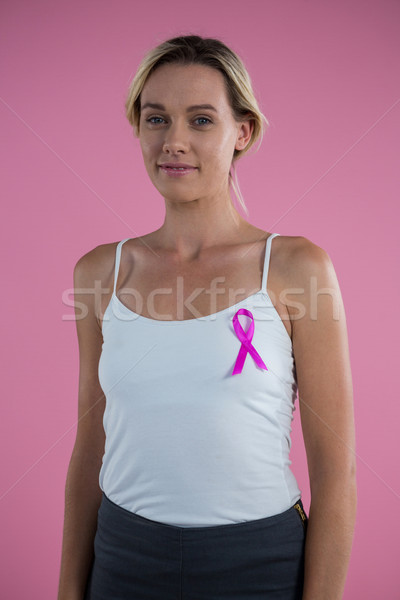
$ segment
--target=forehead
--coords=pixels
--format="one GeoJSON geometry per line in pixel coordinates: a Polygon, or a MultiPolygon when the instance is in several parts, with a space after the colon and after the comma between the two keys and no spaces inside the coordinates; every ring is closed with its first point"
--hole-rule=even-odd
{"type": "Polygon", "coordinates": [[[202,65],[189,65],[167,64],[161,66],[148,77],[141,94],[141,106],[148,102],[153,103],[161,103],[165,105],[183,106],[190,104],[212,104],[217,108],[222,109],[228,105],[228,101],[223,74],[214,68],[202,65]]]}

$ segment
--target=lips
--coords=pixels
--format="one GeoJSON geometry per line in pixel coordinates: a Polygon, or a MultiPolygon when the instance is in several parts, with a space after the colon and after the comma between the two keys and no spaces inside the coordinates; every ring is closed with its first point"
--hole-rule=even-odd
{"type": "Polygon", "coordinates": [[[184,163],[161,163],[159,166],[166,169],[181,169],[179,170],[186,169],[194,169],[198,168],[192,165],[184,163]]]}
{"type": "Polygon", "coordinates": [[[197,167],[184,163],[163,163],[159,165],[160,170],[169,178],[174,178],[174,179],[178,178],[187,177],[192,174],[197,170],[197,167]]]}

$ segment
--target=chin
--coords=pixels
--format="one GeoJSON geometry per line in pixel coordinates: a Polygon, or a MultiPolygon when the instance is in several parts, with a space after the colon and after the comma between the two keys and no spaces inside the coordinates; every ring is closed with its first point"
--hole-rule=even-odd
{"type": "Polygon", "coordinates": [[[196,196],[192,194],[188,195],[189,194],[179,193],[171,193],[170,189],[169,191],[165,190],[163,191],[159,190],[160,194],[164,197],[164,199],[172,203],[186,203],[194,201],[196,198],[196,196]]]}

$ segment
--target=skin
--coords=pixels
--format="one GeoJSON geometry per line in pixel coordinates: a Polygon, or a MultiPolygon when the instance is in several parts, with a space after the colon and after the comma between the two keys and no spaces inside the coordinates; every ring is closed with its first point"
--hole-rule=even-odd
{"type": "MultiPolygon", "coordinates": [[[[232,114],[221,73],[213,69],[198,65],[164,65],[154,72],[143,87],[140,104],[163,103],[164,109],[145,108],[141,114],[139,136],[145,166],[151,180],[165,201],[165,219],[160,229],[139,238],[133,238],[124,244],[117,286],[118,296],[130,309],[150,318],[167,319],[187,319],[216,312],[250,295],[260,288],[265,245],[269,233],[253,226],[240,216],[232,204],[228,187],[228,175],[234,150],[245,148],[251,137],[251,121],[237,122],[232,114]],[[158,168],[158,163],[180,161],[199,167],[194,174],[178,179],[170,178],[158,168]],[[178,303],[177,277],[184,281],[185,300],[197,291],[191,306],[178,303]],[[210,292],[212,280],[223,275],[225,279],[217,297],[210,292]],[[190,105],[209,103],[217,109],[186,112],[190,105]],[[140,307],[131,293],[123,293],[122,289],[135,289],[143,301],[140,307]],[[170,292],[154,295],[152,304],[146,301],[157,288],[167,288],[170,292]]],[[[303,600],[339,600],[342,596],[351,549],[356,508],[355,457],[352,381],[345,314],[339,286],[333,265],[326,251],[303,237],[277,236],[272,244],[268,291],[292,341],[297,373],[302,428],[308,461],[311,497],[306,545],[305,582],[303,600]],[[312,290],[312,281],[322,293],[316,297],[312,290]]],[[[58,600],[82,600],[92,559],[97,513],[101,500],[98,478],[105,441],[102,423],[105,401],[97,373],[102,343],[101,322],[112,292],[116,243],[101,245],[84,255],[74,268],[75,301],[80,360],[77,434],[67,476],[63,546],[58,600]],[[101,298],[80,291],[94,286],[99,280],[104,291],[101,298]]]]}

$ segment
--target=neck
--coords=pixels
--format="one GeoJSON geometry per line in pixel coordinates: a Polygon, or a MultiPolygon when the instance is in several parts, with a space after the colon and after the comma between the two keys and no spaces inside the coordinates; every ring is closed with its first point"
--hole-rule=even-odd
{"type": "Polygon", "coordinates": [[[183,258],[194,257],[203,249],[217,245],[233,243],[239,239],[244,232],[252,226],[236,211],[229,195],[224,198],[201,200],[202,199],[183,202],[173,202],[166,200],[166,211],[163,225],[157,231],[158,244],[163,247],[176,253],[183,258]]]}

